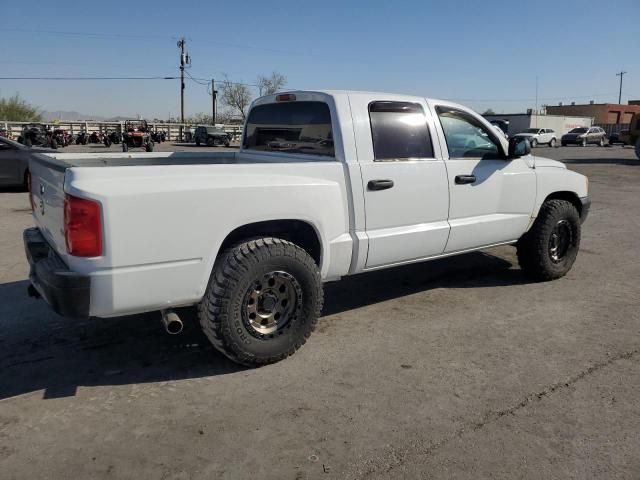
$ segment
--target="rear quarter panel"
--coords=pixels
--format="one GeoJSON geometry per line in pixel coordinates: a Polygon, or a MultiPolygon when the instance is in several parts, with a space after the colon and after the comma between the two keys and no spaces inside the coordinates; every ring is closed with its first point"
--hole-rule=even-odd
{"type": "Polygon", "coordinates": [[[219,249],[226,236],[236,228],[251,223],[269,220],[290,219],[302,220],[312,225],[320,237],[322,248],[321,272],[324,279],[329,279],[346,274],[350,263],[352,244],[349,233],[348,208],[342,163],[333,162],[318,162],[233,165],[213,165],[89,168],[73,168],[67,171],[65,190],[69,193],[98,200],[103,206],[104,256],[92,259],[68,258],[72,270],[92,275],[92,316],[111,316],[195,303],[203,297],[219,249]]]}

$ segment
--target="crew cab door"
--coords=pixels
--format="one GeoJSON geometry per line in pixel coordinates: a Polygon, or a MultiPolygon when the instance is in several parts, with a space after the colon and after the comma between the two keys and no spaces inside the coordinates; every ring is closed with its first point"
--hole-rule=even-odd
{"type": "Polygon", "coordinates": [[[474,113],[451,106],[435,104],[433,109],[438,119],[437,125],[446,160],[447,172],[450,195],[449,222],[451,229],[445,252],[449,253],[489,245],[517,240],[527,228],[535,202],[536,188],[535,172],[528,164],[526,158],[507,159],[499,140],[488,124],[474,113]]]}
{"type": "Polygon", "coordinates": [[[443,159],[435,153],[432,138],[435,134],[432,117],[425,101],[418,102],[414,99],[387,101],[372,94],[349,94],[365,201],[366,232],[368,237],[368,250],[365,268],[374,268],[392,264],[403,263],[441,254],[444,249],[449,231],[447,219],[449,204],[446,169],[443,159]]]}

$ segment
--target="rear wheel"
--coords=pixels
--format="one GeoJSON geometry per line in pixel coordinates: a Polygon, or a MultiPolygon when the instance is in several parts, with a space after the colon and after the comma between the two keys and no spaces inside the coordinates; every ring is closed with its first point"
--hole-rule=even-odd
{"type": "Polygon", "coordinates": [[[550,200],[543,203],[537,218],[530,230],[520,238],[517,244],[517,255],[519,263],[524,273],[537,280],[551,280],[564,276],[571,268],[576,259],[579,248],[581,232],[580,218],[576,207],[567,200],[550,200]]]}
{"type": "Polygon", "coordinates": [[[322,307],[323,297],[322,284],[318,267],[309,254],[302,248],[286,240],[268,237],[241,243],[223,252],[217,260],[204,297],[198,307],[198,316],[204,332],[215,348],[235,362],[249,366],[258,366],[279,361],[292,354],[305,343],[315,327],[322,307]]]}
{"type": "Polygon", "coordinates": [[[206,142],[207,146],[212,147],[216,145],[216,142],[214,138],[212,137],[207,137],[207,138],[206,142]]]}
{"type": "Polygon", "coordinates": [[[549,146],[553,148],[554,147],[556,146],[556,139],[554,138],[553,137],[549,143],[549,146]]]}

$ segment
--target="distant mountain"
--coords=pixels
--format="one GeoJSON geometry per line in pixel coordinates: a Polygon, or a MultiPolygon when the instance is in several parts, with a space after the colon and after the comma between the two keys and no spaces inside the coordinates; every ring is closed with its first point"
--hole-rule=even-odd
{"type": "Polygon", "coordinates": [[[134,117],[119,116],[111,117],[107,117],[95,115],[89,115],[75,111],[42,111],[42,117],[44,122],[51,122],[55,120],[66,121],[116,121],[122,121],[134,117]]]}

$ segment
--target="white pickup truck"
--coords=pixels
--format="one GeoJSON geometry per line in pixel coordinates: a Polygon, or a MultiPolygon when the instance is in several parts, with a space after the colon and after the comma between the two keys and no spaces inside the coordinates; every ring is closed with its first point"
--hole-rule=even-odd
{"type": "Polygon", "coordinates": [[[76,317],[109,317],[159,310],[169,331],[180,331],[176,307],[195,306],[204,332],[216,348],[238,363],[255,366],[282,360],[304,344],[316,325],[323,304],[323,282],[337,280],[344,276],[443,257],[502,244],[515,244],[522,271],[538,280],[549,280],[565,275],[575,261],[580,241],[581,225],[590,207],[587,178],[554,161],[531,156],[528,141],[515,139],[510,143],[477,113],[454,103],[405,95],[343,91],[297,91],[257,98],[248,114],[240,151],[211,153],[65,154],[36,155],[30,164],[30,198],[37,227],[24,231],[25,248],[30,266],[30,294],[43,297],[58,314],[76,317]]]}

